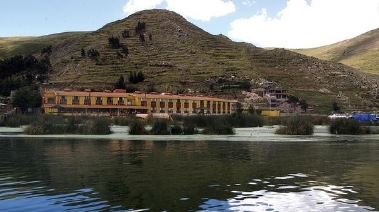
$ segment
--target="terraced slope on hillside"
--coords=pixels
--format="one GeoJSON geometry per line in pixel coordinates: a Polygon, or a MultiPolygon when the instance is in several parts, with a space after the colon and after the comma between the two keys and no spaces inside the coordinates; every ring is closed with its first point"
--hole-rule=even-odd
{"type": "MultiPolygon", "coordinates": [[[[213,89],[211,85],[215,80],[225,76],[235,76],[237,80],[247,79],[255,81],[261,78],[275,81],[279,85],[287,89],[294,95],[306,100],[317,109],[325,111],[329,110],[333,101],[341,101],[338,97],[341,93],[349,98],[350,102],[361,103],[363,98],[365,105],[375,106],[377,77],[368,75],[348,66],[332,62],[324,61],[282,49],[265,50],[246,43],[236,43],[221,35],[216,36],[208,33],[185,20],[181,15],[165,10],[149,10],[136,13],[124,19],[111,23],[96,31],[71,34],[63,34],[58,38],[53,36],[51,40],[43,43],[54,46],[50,58],[53,70],[50,74],[50,87],[61,88],[65,87],[107,89],[112,88],[114,84],[121,75],[128,76],[131,71],[142,71],[146,76],[146,81],[137,85],[139,90],[144,90],[153,85],[160,91],[173,93],[190,90],[204,94],[215,95],[234,98],[242,98],[240,90],[236,89],[213,89]],[[122,46],[129,48],[127,55],[122,48],[112,48],[108,40],[111,37],[118,37],[122,46]],[[91,59],[87,54],[90,49],[98,51],[100,56],[91,59]],[[145,23],[145,28],[137,32],[138,22],[145,23]],[[125,32],[129,32],[129,36],[125,36],[125,32]],[[143,34],[143,42],[140,34],[143,34]]],[[[41,48],[35,48],[35,54],[39,54],[41,48]]],[[[38,43],[42,38],[35,38],[33,41],[38,43]]],[[[1,53],[0,55],[9,55],[9,53],[1,53]]],[[[10,46],[17,42],[10,42],[10,46]]]]}

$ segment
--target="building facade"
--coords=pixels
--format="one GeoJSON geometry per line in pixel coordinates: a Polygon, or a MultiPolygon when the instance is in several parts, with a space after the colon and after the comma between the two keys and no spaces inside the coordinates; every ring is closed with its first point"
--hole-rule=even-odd
{"type": "Polygon", "coordinates": [[[234,112],[237,101],[205,96],[179,95],[173,95],[169,93],[143,93],[139,92],[129,93],[121,89],[117,89],[113,91],[93,92],[89,90],[81,91],[77,91],[66,89],[64,90],[46,90],[42,92],[42,104],[43,112],[47,114],[76,115],[85,114],[103,116],[120,116],[139,113],[148,114],[160,113],[177,114],[229,114],[234,112]]]}

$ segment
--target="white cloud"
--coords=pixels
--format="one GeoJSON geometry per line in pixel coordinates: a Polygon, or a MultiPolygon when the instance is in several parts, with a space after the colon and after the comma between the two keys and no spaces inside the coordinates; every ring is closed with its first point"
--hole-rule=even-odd
{"type": "Polygon", "coordinates": [[[228,33],[228,36],[235,40],[249,42],[259,46],[266,47],[303,48],[315,47],[329,44],[353,37],[368,31],[379,27],[379,0],[314,0],[310,1],[304,0],[288,0],[285,8],[274,17],[268,17],[266,9],[261,9],[261,11],[249,18],[243,18],[236,20],[231,23],[231,29],[228,33]]]}
{"type": "Polygon", "coordinates": [[[167,9],[177,12],[183,16],[191,18],[195,20],[208,21],[212,18],[216,17],[220,17],[236,11],[236,7],[232,1],[214,0],[166,0],[168,5],[167,9]]]}
{"type": "Polygon", "coordinates": [[[168,5],[166,9],[174,11],[184,16],[195,20],[206,21],[210,21],[212,18],[221,17],[236,11],[235,5],[232,1],[226,0],[129,0],[124,7],[124,12],[128,15],[137,11],[154,8],[164,2],[168,5]]]}
{"type": "Polygon", "coordinates": [[[243,5],[248,7],[252,7],[256,2],[255,0],[243,0],[242,3],[243,5]]]}
{"type": "Polygon", "coordinates": [[[163,0],[130,0],[124,5],[123,9],[124,13],[128,14],[129,15],[138,11],[144,10],[147,9],[152,9],[154,8],[163,2],[163,0]]]}

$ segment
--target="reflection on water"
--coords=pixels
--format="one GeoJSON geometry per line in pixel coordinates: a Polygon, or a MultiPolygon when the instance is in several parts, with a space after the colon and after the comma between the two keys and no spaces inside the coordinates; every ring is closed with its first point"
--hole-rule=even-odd
{"type": "Polygon", "coordinates": [[[361,200],[348,199],[350,194],[357,194],[357,192],[353,190],[353,186],[339,186],[329,185],[314,181],[304,181],[304,179],[295,179],[299,177],[306,178],[308,177],[303,174],[291,174],[284,177],[276,177],[272,179],[264,179],[266,180],[255,179],[248,184],[253,185],[248,191],[235,190],[231,191],[235,196],[226,200],[208,199],[199,207],[203,210],[220,211],[226,210],[237,211],[371,211],[375,209],[367,206],[361,206],[358,204],[361,200]],[[292,179],[292,185],[287,184],[289,179],[292,179]],[[258,186],[258,189],[253,188],[258,186]],[[263,187],[263,190],[258,190],[263,187]]]}
{"type": "Polygon", "coordinates": [[[326,141],[298,142],[214,141],[136,141],[96,139],[17,138],[8,137],[0,140],[0,211],[123,211],[127,210],[178,211],[198,210],[215,211],[371,211],[379,209],[378,192],[379,194],[379,145],[378,141],[330,142],[326,141]]]}

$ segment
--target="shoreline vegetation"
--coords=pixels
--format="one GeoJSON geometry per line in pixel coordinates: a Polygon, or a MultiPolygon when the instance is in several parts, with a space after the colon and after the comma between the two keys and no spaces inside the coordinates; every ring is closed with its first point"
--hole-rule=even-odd
{"type": "Polygon", "coordinates": [[[275,134],[282,135],[312,135],[314,131],[314,126],[319,125],[328,126],[329,134],[348,135],[379,134],[379,130],[368,127],[373,123],[364,123],[349,119],[342,119],[330,120],[326,117],[310,116],[270,117],[265,117],[249,114],[213,115],[183,116],[172,116],[172,120],[158,119],[149,119],[145,120],[132,117],[115,117],[111,118],[107,117],[73,116],[54,116],[41,114],[35,115],[28,115],[16,114],[6,118],[0,122],[0,126],[9,127],[15,127],[26,126],[24,129],[24,134],[31,135],[99,135],[107,135],[112,133],[110,126],[129,126],[128,134],[133,135],[192,135],[196,134],[211,135],[235,135],[235,128],[246,128],[268,126],[280,126],[275,130],[275,134]]]}
{"type": "Polygon", "coordinates": [[[275,132],[276,134],[287,135],[312,135],[314,131],[314,125],[312,122],[309,117],[305,117],[296,116],[292,117],[291,117],[283,122],[281,127],[276,130],[275,132]]]}

